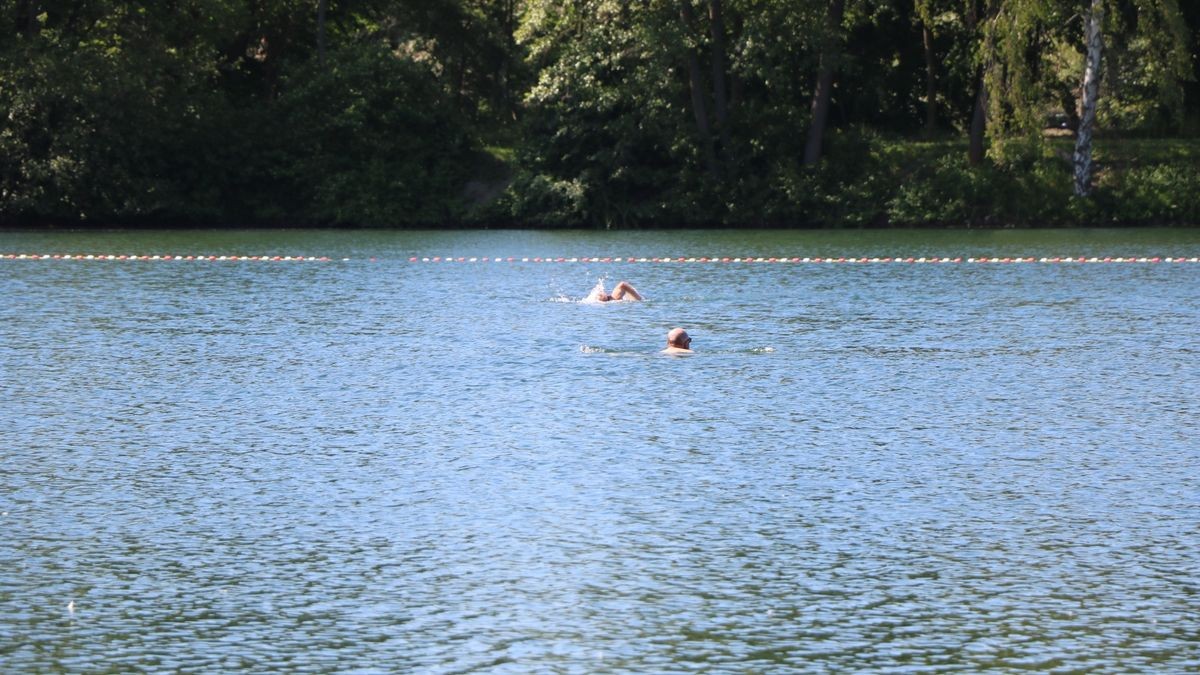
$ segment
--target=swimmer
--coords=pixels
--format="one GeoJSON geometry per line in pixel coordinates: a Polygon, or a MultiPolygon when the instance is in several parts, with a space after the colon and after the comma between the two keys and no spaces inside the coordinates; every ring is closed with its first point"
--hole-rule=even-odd
{"type": "Polygon", "coordinates": [[[608,294],[604,290],[602,282],[593,290],[588,299],[600,302],[619,301],[626,299],[637,301],[644,299],[633,286],[626,281],[619,281],[613,289],[612,294],[608,294]]]}
{"type": "Polygon", "coordinates": [[[695,353],[690,349],[691,339],[684,329],[678,327],[671,330],[667,335],[667,347],[660,353],[669,354],[690,354],[695,353]]]}

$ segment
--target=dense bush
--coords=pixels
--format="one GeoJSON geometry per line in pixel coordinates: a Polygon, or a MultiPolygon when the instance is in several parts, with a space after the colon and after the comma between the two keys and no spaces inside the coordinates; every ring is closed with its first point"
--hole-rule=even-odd
{"type": "Polygon", "coordinates": [[[73,41],[47,29],[40,50],[21,44],[0,54],[0,109],[7,112],[0,136],[0,219],[30,219],[72,222],[136,222],[166,219],[189,221],[219,216],[217,194],[221,192],[222,168],[215,155],[228,110],[208,85],[212,73],[183,50],[148,53],[155,45],[115,37],[73,41]]]}
{"type": "Polygon", "coordinates": [[[1159,165],[1133,168],[1121,174],[1109,176],[1097,197],[1099,210],[1114,222],[1157,224],[1200,224],[1200,167],[1193,165],[1159,165]]]}
{"type": "Polygon", "coordinates": [[[272,115],[282,123],[273,144],[270,170],[282,196],[277,211],[293,223],[378,225],[434,225],[457,220],[461,216],[460,192],[470,173],[472,142],[464,121],[442,91],[428,68],[414,61],[398,59],[378,48],[352,47],[333,54],[328,68],[314,62],[288,76],[285,95],[278,101],[272,115]]]}

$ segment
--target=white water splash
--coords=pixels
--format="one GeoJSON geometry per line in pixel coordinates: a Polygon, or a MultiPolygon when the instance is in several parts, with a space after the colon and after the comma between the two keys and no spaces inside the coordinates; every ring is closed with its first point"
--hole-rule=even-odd
{"type": "Polygon", "coordinates": [[[583,299],[578,302],[585,304],[602,304],[600,297],[607,295],[605,287],[606,277],[601,277],[596,284],[583,299]]]}

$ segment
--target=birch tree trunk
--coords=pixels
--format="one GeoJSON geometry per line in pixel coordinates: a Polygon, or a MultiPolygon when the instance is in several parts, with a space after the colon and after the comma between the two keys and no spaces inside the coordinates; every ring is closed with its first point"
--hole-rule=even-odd
{"type": "Polygon", "coordinates": [[[1074,191],[1077,196],[1087,197],[1091,192],[1092,170],[1092,137],[1099,91],[1099,82],[1102,48],[1101,24],[1103,17],[1103,0],[1091,0],[1091,7],[1086,17],[1086,42],[1087,50],[1081,97],[1081,112],[1074,153],[1074,191]]]}

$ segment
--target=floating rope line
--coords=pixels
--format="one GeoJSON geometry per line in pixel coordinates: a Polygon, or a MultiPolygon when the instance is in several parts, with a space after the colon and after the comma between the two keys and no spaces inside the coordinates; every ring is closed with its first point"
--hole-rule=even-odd
{"type": "MultiPolygon", "coordinates": [[[[327,257],[303,256],[256,256],[222,255],[158,255],[72,254],[13,254],[0,254],[0,259],[11,260],[60,260],[83,261],[186,261],[203,262],[220,261],[295,262],[328,262],[334,259],[327,257]]],[[[350,258],[342,258],[344,262],[350,258]]]]}
{"type": "Polygon", "coordinates": [[[839,264],[869,264],[892,263],[925,264],[994,263],[1004,264],[1027,263],[1070,263],[1074,264],[1105,263],[1167,263],[1200,262],[1199,257],[968,257],[768,257],[604,257],[454,257],[409,257],[409,263],[626,263],[710,263],[839,264]]]}
{"type": "MultiPolygon", "coordinates": [[[[615,257],[523,257],[503,256],[491,257],[436,256],[432,257],[408,257],[408,263],[657,263],[675,264],[684,263],[724,264],[728,263],[749,264],[909,264],[1030,264],[1163,263],[1200,263],[1200,257],[1071,257],[902,257],[615,257]]],[[[2,260],[126,261],[250,262],[312,262],[351,261],[349,257],[337,258],[321,256],[209,255],[58,254],[9,254],[0,254],[2,260]]],[[[368,261],[377,262],[377,257],[369,257],[368,261]]]]}

